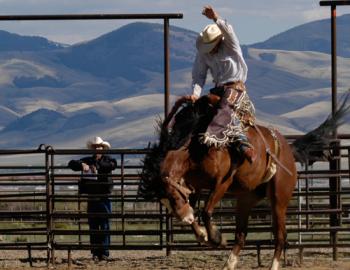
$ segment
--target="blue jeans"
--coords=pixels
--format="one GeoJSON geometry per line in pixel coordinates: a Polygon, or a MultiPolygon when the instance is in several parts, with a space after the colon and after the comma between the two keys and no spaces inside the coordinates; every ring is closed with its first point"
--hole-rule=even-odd
{"type": "MultiPolygon", "coordinates": [[[[100,247],[92,247],[91,252],[93,256],[101,257],[102,255],[109,256],[110,236],[108,232],[104,234],[90,234],[90,245],[100,245],[100,247]]],[[[88,202],[87,210],[88,214],[99,213],[111,214],[111,202],[109,198],[90,198],[88,202]]],[[[99,230],[105,231],[109,231],[110,229],[109,221],[108,217],[89,217],[88,222],[90,230],[101,231],[99,230]]]]}

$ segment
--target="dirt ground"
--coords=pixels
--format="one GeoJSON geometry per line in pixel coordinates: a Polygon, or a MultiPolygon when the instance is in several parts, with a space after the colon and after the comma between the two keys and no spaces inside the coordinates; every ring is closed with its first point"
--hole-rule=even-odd
{"type": "MultiPolygon", "coordinates": [[[[154,270],[177,269],[222,269],[229,252],[230,251],[173,251],[171,256],[166,256],[165,251],[111,251],[111,261],[107,262],[94,263],[91,259],[88,251],[72,251],[72,264],[70,268],[75,270],[82,269],[88,269],[107,270],[111,269],[126,270],[145,270],[150,269],[154,270]]],[[[324,250],[320,251],[306,251],[301,265],[298,254],[294,251],[289,251],[287,255],[287,265],[281,264],[281,269],[291,270],[296,269],[321,270],[331,269],[344,270],[350,270],[350,254],[346,252],[339,253],[339,259],[336,261],[332,261],[331,250],[324,250]]],[[[0,269],[8,270],[21,269],[29,270],[48,269],[45,260],[46,252],[32,251],[33,261],[33,267],[30,267],[26,251],[0,251],[0,269]]],[[[262,266],[258,267],[256,252],[248,251],[243,251],[240,257],[238,269],[268,269],[269,264],[272,257],[272,251],[263,251],[261,256],[262,266]]],[[[50,269],[56,269],[60,270],[69,268],[67,258],[67,252],[57,251],[55,255],[56,259],[55,265],[50,265],[50,269]]]]}

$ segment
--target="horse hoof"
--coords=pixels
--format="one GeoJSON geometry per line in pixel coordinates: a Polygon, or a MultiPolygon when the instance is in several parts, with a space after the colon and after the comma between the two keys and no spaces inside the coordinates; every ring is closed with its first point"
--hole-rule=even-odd
{"type": "Polygon", "coordinates": [[[227,245],[227,241],[226,240],[222,235],[220,231],[219,231],[215,225],[212,227],[212,231],[210,235],[210,240],[212,243],[214,247],[225,247],[227,245]]]}
{"type": "Polygon", "coordinates": [[[196,237],[196,238],[199,243],[203,245],[207,245],[208,243],[208,236],[206,234],[202,234],[196,237]]]}
{"type": "Polygon", "coordinates": [[[197,241],[202,245],[208,245],[208,234],[205,227],[203,226],[198,226],[198,229],[197,229],[195,234],[196,238],[197,241]]]}
{"type": "Polygon", "coordinates": [[[237,255],[231,254],[230,255],[224,266],[223,270],[232,270],[236,269],[236,267],[238,263],[238,259],[237,255]]]}
{"type": "Polygon", "coordinates": [[[214,236],[210,238],[210,241],[213,247],[225,247],[227,245],[227,241],[226,240],[218,230],[216,231],[214,236]]]}

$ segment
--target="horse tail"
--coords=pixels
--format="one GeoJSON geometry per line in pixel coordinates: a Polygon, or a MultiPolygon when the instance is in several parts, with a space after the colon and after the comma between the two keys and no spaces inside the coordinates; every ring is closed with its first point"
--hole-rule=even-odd
{"type": "Polygon", "coordinates": [[[295,140],[292,145],[293,151],[294,156],[296,160],[302,164],[306,164],[312,165],[315,161],[328,160],[330,159],[330,150],[328,149],[330,144],[334,138],[334,133],[336,129],[340,126],[346,122],[345,117],[348,112],[350,108],[350,105],[346,105],[348,100],[350,92],[347,92],[340,106],[334,114],[330,114],[324,122],[320,126],[309,132],[303,136],[295,140]]]}

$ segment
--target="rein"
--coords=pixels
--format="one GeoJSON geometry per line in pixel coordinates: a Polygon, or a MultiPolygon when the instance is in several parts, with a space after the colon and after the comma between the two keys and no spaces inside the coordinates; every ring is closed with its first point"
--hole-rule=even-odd
{"type": "Polygon", "coordinates": [[[283,169],[291,176],[293,175],[291,171],[279,161],[278,157],[273,153],[268,145],[268,144],[260,129],[257,125],[252,126],[254,127],[259,135],[262,139],[265,146],[266,152],[267,154],[271,156],[271,157],[276,163],[277,164],[283,169]]]}
{"type": "Polygon", "coordinates": [[[166,118],[163,123],[163,127],[168,127],[168,126],[170,122],[173,118],[180,106],[184,103],[189,100],[186,96],[179,98],[175,103],[171,111],[166,118]]]}

